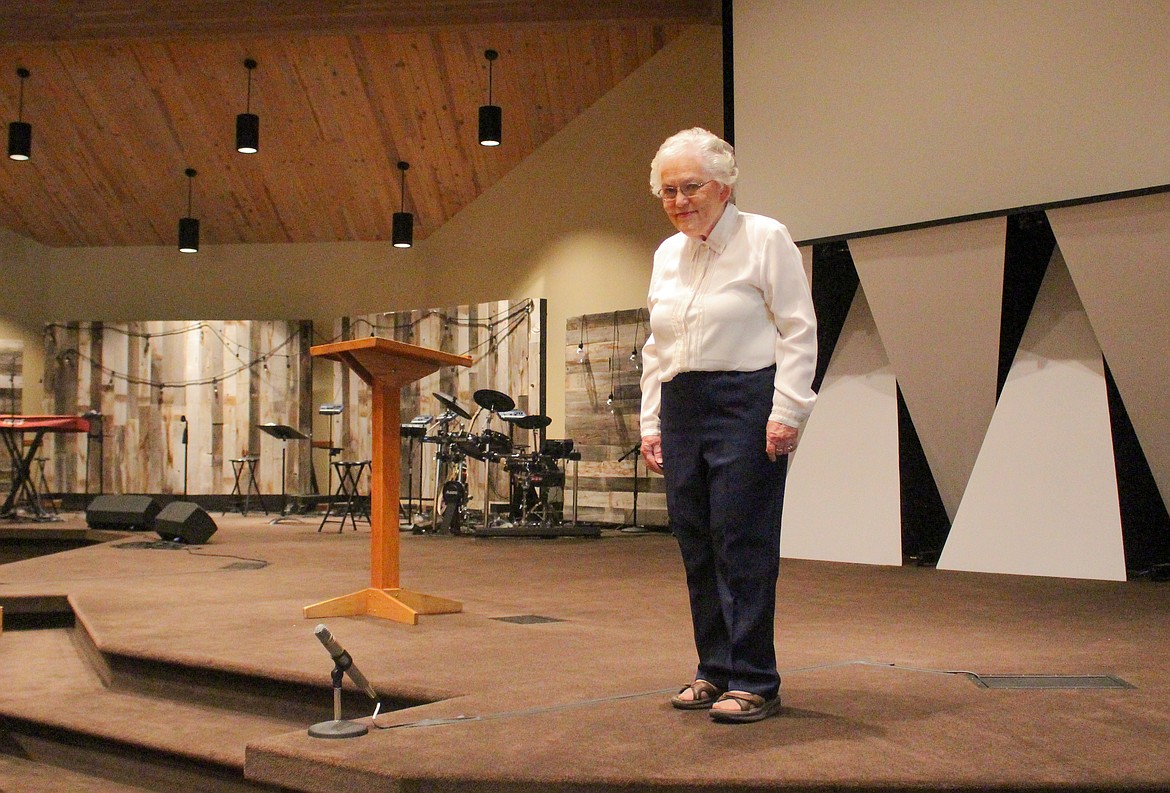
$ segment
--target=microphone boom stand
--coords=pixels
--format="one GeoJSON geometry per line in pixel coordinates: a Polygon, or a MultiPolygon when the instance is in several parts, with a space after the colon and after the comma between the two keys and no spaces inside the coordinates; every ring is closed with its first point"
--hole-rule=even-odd
{"type": "Polygon", "coordinates": [[[641,443],[640,442],[619,458],[618,462],[623,462],[632,455],[634,459],[633,468],[634,468],[633,495],[632,525],[622,527],[621,531],[627,533],[641,533],[646,531],[643,527],[639,526],[637,513],[638,507],[638,462],[640,458],[641,443]]]}
{"type": "Polygon", "coordinates": [[[187,499],[188,491],[188,425],[186,415],[180,415],[180,421],[183,425],[183,429],[181,441],[184,448],[183,483],[183,496],[187,499]]]}

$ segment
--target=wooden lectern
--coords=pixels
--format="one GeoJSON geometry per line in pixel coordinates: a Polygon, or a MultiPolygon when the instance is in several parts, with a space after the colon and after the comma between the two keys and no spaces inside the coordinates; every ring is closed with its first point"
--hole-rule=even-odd
{"type": "Polygon", "coordinates": [[[432,373],[442,366],[470,366],[473,359],[378,337],[312,346],[311,355],[341,362],[351,368],[372,390],[371,531],[371,583],[369,588],[305,607],[304,618],[368,615],[410,624],[417,624],[419,614],[455,613],[462,610],[461,602],[399,588],[399,547],[400,431],[399,391],[402,386],[432,373]]]}

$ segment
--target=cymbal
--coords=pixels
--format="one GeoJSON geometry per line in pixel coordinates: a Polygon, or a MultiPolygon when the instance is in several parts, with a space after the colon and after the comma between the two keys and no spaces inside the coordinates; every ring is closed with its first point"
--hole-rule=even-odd
{"type": "Polygon", "coordinates": [[[541,429],[550,425],[552,421],[550,417],[541,415],[528,415],[513,421],[514,425],[522,429],[531,430],[541,429]]]}
{"type": "Polygon", "coordinates": [[[433,396],[443,405],[463,418],[468,419],[472,418],[467,410],[460,406],[454,397],[440,392],[433,392],[433,396]]]}
{"type": "Polygon", "coordinates": [[[475,392],[473,396],[474,401],[481,407],[497,413],[514,409],[515,403],[512,398],[503,393],[489,389],[480,389],[475,392]]]}

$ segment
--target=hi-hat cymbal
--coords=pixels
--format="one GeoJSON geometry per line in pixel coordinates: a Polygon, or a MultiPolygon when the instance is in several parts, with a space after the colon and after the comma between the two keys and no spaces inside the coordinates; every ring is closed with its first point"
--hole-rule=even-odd
{"type": "Polygon", "coordinates": [[[490,411],[498,413],[511,410],[515,408],[515,403],[513,399],[505,394],[491,389],[480,389],[474,393],[473,398],[477,405],[490,411]]]}
{"type": "Polygon", "coordinates": [[[552,421],[550,417],[541,415],[530,415],[517,419],[513,422],[516,426],[522,429],[531,430],[541,429],[550,425],[552,421]]]}
{"type": "Polygon", "coordinates": [[[440,392],[433,392],[433,396],[442,404],[450,410],[463,418],[468,419],[472,418],[467,410],[460,406],[454,397],[440,392]]]}

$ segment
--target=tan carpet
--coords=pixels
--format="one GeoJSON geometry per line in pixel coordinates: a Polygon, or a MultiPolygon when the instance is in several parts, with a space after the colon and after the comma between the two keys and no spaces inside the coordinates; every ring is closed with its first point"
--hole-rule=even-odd
{"type": "MultiPolygon", "coordinates": [[[[175,550],[138,547],[157,537],[143,534],[0,567],[0,598],[7,616],[23,596],[67,595],[79,620],[73,630],[6,631],[0,636],[1,706],[11,762],[0,764],[0,790],[50,790],[14,786],[12,768],[22,760],[67,764],[40,746],[55,736],[141,752],[155,761],[208,769],[208,791],[231,788],[231,778],[304,791],[429,790],[937,789],[1150,789],[1170,786],[1169,584],[1087,582],[791,561],[782,562],[777,629],[786,707],[781,717],[753,725],[717,726],[704,714],[674,711],[667,694],[687,681],[694,664],[681,565],[669,535],[607,533],[600,539],[512,539],[402,535],[402,586],[463,601],[463,613],[426,617],[413,627],[368,617],[305,620],[302,607],[369,586],[369,531],[317,532],[315,523],[270,525],[264,517],[214,516],[220,529],[205,547],[175,550]],[[324,621],[377,688],[387,710],[364,738],[331,741],[309,738],[308,725],[332,718],[331,659],[312,633],[324,621]],[[998,691],[978,687],[963,671],[985,674],[1117,675],[1135,688],[1113,690],[998,691]],[[554,620],[520,625],[497,618],[534,615],[554,620]]],[[[169,782],[98,769],[116,784],[166,791],[169,782]]],[[[347,716],[369,723],[374,703],[347,692],[347,716]]]]}

